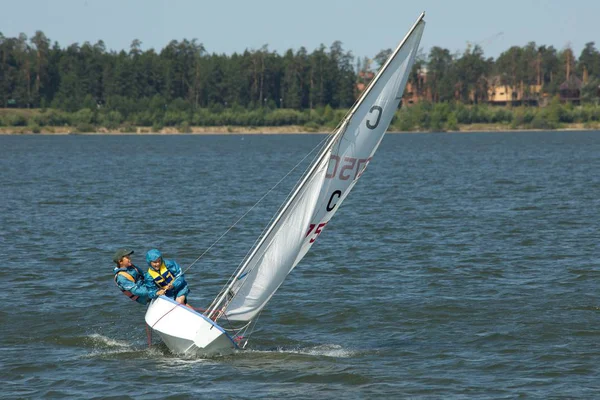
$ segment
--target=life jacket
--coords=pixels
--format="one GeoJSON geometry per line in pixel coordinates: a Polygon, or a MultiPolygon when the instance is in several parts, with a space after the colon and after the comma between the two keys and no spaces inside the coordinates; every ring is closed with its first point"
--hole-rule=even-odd
{"type": "MultiPolygon", "coordinates": [[[[115,273],[114,280],[117,285],[122,292],[133,301],[137,301],[139,297],[139,296],[135,295],[129,291],[123,289],[118,285],[117,280],[117,276],[120,275],[131,281],[135,283],[136,279],[128,272],[123,270],[120,270],[115,273]]],[[[133,265],[132,266],[138,273],[138,280],[143,279],[143,275],[139,269],[133,265]]]]}
{"type": "Polygon", "coordinates": [[[152,267],[148,269],[148,272],[157,286],[162,289],[164,288],[174,281],[174,277],[172,273],[168,270],[164,262],[163,262],[160,267],[158,272],[152,267]]]}

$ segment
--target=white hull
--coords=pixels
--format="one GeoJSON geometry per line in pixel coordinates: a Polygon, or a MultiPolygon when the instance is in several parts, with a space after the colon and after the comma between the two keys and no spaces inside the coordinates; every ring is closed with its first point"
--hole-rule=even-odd
{"type": "Polygon", "coordinates": [[[178,354],[206,356],[231,354],[238,347],[233,340],[218,324],[201,314],[164,296],[160,297],[152,301],[145,315],[145,321],[154,331],[158,332],[162,340],[173,353],[178,354]]]}

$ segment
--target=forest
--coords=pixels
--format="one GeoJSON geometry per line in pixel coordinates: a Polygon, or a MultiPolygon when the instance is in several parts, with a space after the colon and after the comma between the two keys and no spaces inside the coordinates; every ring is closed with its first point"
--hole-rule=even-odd
{"type": "MultiPolygon", "coordinates": [[[[383,49],[372,57],[355,57],[338,41],[310,52],[305,48],[287,50],[283,55],[269,50],[267,46],[229,55],[208,52],[197,39],[172,41],[161,50],[143,49],[141,40],[133,40],[128,50],[109,51],[101,40],[96,43],[73,43],[64,48],[38,31],[32,36],[6,37],[0,32],[0,127],[19,127],[36,133],[51,127],[69,126],[80,132],[93,132],[100,128],[129,132],[145,126],[150,132],[172,127],[181,132],[189,132],[193,126],[302,126],[307,132],[332,128],[354,102],[362,88],[390,54],[391,49],[383,49]]],[[[522,47],[514,46],[501,53],[497,59],[486,58],[480,46],[468,46],[461,54],[439,47],[430,48],[428,55],[421,51],[413,68],[409,82],[415,102],[398,111],[390,129],[405,131],[422,130],[457,130],[464,124],[494,124],[515,129],[522,128],[556,129],[568,124],[576,123],[595,128],[600,120],[600,53],[593,42],[587,43],[578,58],[569,47],[561,50],[532,42],[522,47]],[[544,107],[509,104],[503,107],[489,105],[489,88],[493,84],[524,91],[528,99],[545,100],[544,107]],[[572,75],[580,82],[577,103],[561,101],[560,90],[572,75]],[[529,91],[532,87],[540,88],[537,92],[529,91]]]]}

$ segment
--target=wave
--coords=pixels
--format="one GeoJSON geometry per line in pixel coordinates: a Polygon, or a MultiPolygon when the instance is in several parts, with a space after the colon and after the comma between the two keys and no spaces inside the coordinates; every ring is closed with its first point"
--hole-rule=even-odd
{"type": "Polygon", "coordinates": [[[137,343],[133,343],[123,340],[111,338],[100,334],[95,333],[89,335],[84,338],[83,343],[86,347],[91,347],[91,351],[80,358],[87,358],[110,357],[127,355],[128,358],[145,357],[143,358],[163,357],[167,354],[169,354],[165,347],[161,345],[153,345],[149,347],[145,344],[137,343]]]}
{"type": "Polygon", "coordinates": [[[357,351],[348,349],[336,344],[322,344],[324,345],[319,345],[307,347],[294,347],[292,348],[280,347],[270,350],[265,350],[251,349],[246,351],[250,353],[260,353],[267,354],[271,353],[307,355],[311,356],[341,358],[349,358],[355,356],[360,353],[357,351]]]}

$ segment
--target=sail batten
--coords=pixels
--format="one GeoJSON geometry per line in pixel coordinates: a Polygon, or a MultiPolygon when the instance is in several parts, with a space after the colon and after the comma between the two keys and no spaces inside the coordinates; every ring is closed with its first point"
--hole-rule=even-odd
{"type": "Polygon", "coordinates": [[[337,130],[328,141],[310,169],[266,230],[264,236],[259,240],[226,289],[213,303],[207,313],[210,317],[217,310],[223,309],[228,320],[244,322],[254,320],[289,274],[309,250],[363,173],[374,155],[397,109],[415,58],[424,28],[423,13],[413,26],[345,117],[337,130]]]}

